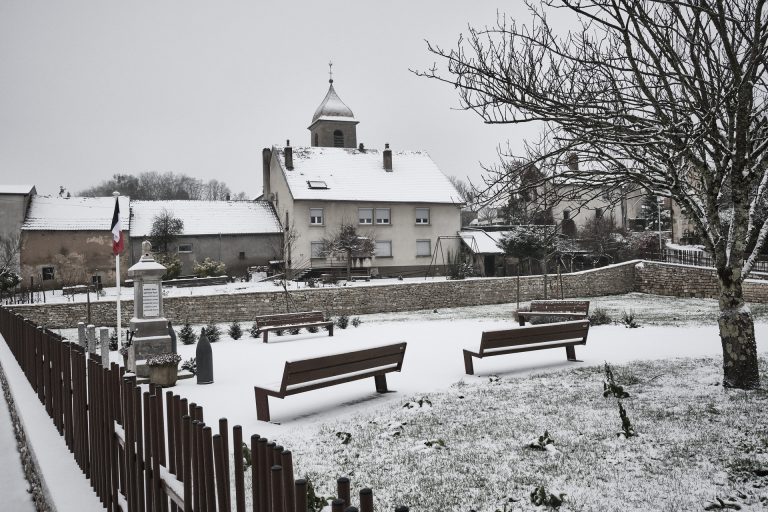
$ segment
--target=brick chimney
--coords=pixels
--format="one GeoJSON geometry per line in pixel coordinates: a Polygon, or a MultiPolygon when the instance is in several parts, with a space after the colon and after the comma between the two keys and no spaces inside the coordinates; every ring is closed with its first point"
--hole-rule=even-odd
{"type": "Polygon", "coordinates": [[[579,158],[577,153],[572,152],[567,155],[567,164],[570,171],[579,171],[579,158]]]}
{"type": "Polygon", "coordinates": [[[390,172],[393,170],[392,161],[392,153],[389,146],[389,143],[385,143],[385,148],[383,152],[383,166],[385,170],[390,172]]]}
{"type": "Polygon", "coordinates": [[[269,196],[271,192],[270,179],[270,169],[271,159],[272,153],[270,148],[265,148],[262,150],[263,172],[263,197],[265,200],[269,200],[269,196]]]}
{"type": "Polygon", "coordinates": [[[293,159],[292,148],[290,145],[290,140],[287,140],[284,150],[285,165],[288,170],[293,170],[294,166],[293,165],[293,159]]]}

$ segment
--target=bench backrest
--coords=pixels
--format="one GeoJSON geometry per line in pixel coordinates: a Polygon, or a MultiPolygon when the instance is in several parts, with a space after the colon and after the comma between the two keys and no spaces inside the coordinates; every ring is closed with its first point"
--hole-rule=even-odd
{"type": "Polygon", "coordinates": [[[293,388],[308,388],[323,387],[337,383],[355,379],[377,371],[397,371],[401,369],[406,347],[406,342],[395,344],[302,360],[286,362],[281,385],[281,392],[289,391],[293,388]]]}
{"type": "Polygon", "coordinates": [[[310,311],[306,312],[289,313],[281,314],[256,316],[255,321],[258,327],[272,327],[276,326],[315,322],[320,322],[324,321],[324,316],[322,312],[318,311],[310,311]]]}
{"type": "Polygon", "coordinates": [[[558,300],[547,300],[545,301],[532,301],[530,309],[531,312],[558,312],[581,313],[588,314],[590,301],[558,300]]]}
{"type": "Polygon", "coordinates": [[[586,343],[589,326],[589,320],[579,320],[539,325],[534,325],[502,330],[486,331],[482,333],[480,348],[480,354],[496,349],[511,348],[518,346],[555,342],[573,341],[575,343],[586,343]]]}

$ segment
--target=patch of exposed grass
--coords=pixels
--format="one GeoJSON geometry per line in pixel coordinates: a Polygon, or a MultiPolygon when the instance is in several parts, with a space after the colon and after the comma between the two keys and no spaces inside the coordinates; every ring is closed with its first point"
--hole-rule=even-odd
{"type": "MultiPolygon", "coordinates": [[[[720,385],[721,361],[714,359],[681,359],[612,366],[615,378],[631,395],[622,401],[637,435],[626,440],[615,435],[622,429],[615,399],[603,398],[603,367],[589,367],[512,379],[474,379],[454,385],[450,390],[425,397],[403,397],[402,402],[354,419],[323,424],[312,438],[291,441],[298,476],[308,475],[318,484],[320,494],[331,495],[336,489],[322,487],[344,474],[352,476],[355,494],[361,487],[373,487],[377,510],[393,510],[396,505],[408,505],[413,510],[455,512],[503,510],[542,510],[531,503],[531,493],[541,486],[554,495],[565,494],[562,510],[701,510],[721,499],[746,508],[768,506],[768,435],[768,393],[764,390],[748,392],[725,390],[720,385]],[[529,445],[545,431],[556,441],[555,450],[532,450],[529,445]],[[336,432],[349,432],[348,443],[340,444],[336,432]],[[429,405],[402,407],[420,402],[429,405]]],[[[768,363],[764,357],[760,364],[764,380],[768,363]]]]}

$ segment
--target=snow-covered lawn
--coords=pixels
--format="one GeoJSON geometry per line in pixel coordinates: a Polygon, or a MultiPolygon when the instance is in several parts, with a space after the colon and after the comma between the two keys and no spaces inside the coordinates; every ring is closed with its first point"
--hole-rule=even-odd
{"type": "MultiPolygon", "coordinates": [[[[293,450],[298,471],[314,477],[322,493],[333,494],[327,486],[337,477],[349,473],[356,488],[371,486],[385,511],[395,504],[407,504],[415,510],[495,511],[505,496],[518,500],[510,509],[530,507],[527,494],[540,484],[555,494],[566,493],[566,509],[597,510],[700,509],[708,499],[734,497],[743,505],[766,494],[766,481],[732,482],[751,464],[766,468],[768,410],[765,393],[724,392],[720,385],[720,342],[716,325],[717,301],[631,294],[591,299],[591,310],[601,306],[617,321],[623,311],[633,310],[641,328],[629,329],[619,324],[592,327],[587,345],[575,348],[581,363],[567,363],[564,348],[488,358],[474,362],[477,376],[464,376],[461,349],[477,347],[482,330],[512,327],[515,304],[361,316],[362,325],[328,333],[271,336],[269,345],[251,337],[243,323],[244,336],[237,341],[225,334],[213,347],[215,384],[198,387],[193,379],[180,381],[174,391],[204,406],[207,421],[226,416],[232,425],[241,424],[245,433],[266,436],[293,450]],[[402,373],[388,374],[390,394],[377,395],[372,378],[278,399],[269,398],[273,423],[256,421],[253,384],[278,381],[285,361],[400,341],[408,342],[402,373]],[[616,371],[632,396],[624,402],[639,437],[621,441],[615,435],[621,425],[615,400],[602,399],[602,363],[627,366],[616,371]],[[561,455],[553,456],[526,449],[525,445],[546,430],[551,434],[561,455]],[[427,396],[433,407],[404,410],[404,403],[427,396]],[[442,439],[448,449],[429,448],[423,443],[442,439]],[[350,432],[350,442],[342,446],[335,432],[350,432]],[[500,377],[500,382],[490,382],[491,374],[500,377]]],[[[758,351],[768,353],[766,308],[755,307],[758,351]]],[[[194,356],[195,345],[178,345],[183,360],[194,356]]],[[[768,381],[763,361],[763,385],[768,381]]]]}

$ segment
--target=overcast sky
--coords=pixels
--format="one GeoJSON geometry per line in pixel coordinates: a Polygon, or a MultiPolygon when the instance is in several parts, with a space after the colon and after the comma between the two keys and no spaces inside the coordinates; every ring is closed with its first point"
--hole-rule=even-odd
{"type": "Polygon", "coordinates": [[[244,191],[253,197],[261,192],[261,148],[291,140],[294,146],[310,145],[308,126],[328,87],[328,61],[333,60],[334,88],[359,120],[358,141],[379,149],[388,141],[394,149],[426,150],[445,174],[476,179],[481,177],[480,163],[496,163],[496,148],[508,140],[519,148],[528,128],[484,125],[476,115],[458,110],[458,96],[452,87],[414,76],[408,68],[425,69],[435,60],[426,50],[425,38],[450,49],[469,25],[493,24],[498,9],[527,20],[522,0],[498,1],[395,0],[391,1],[271,1],[129,0],[56,1],[0,0],[0,183],[36,185],[40,193],[56,193],[60,184],[75,193],[119,172],[169,171],[225,181],[234,192],[244,191]]]}

